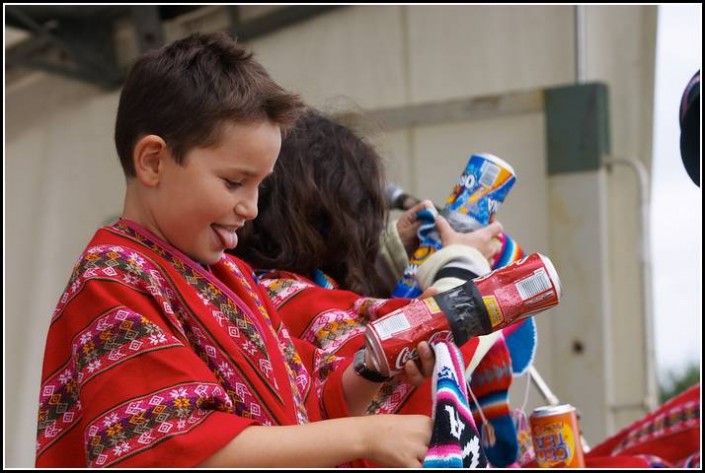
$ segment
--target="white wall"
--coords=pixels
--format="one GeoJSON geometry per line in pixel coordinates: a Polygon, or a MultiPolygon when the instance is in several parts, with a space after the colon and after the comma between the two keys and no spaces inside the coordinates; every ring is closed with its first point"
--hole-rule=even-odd
{"type": "Polygon", "coordinates": [[[41,364],[46,333],[53,310],[70,274],[72,266],[96,229],[111,215],[118,215],[122,207],[123,177],[111,140],[118,93],[107,94],[90,86],[58,78],[40,75],[32,78],[27,83],[10,86],[6,91],[5,200],[5,268],[5,410],[7,466],[33,466],[41,364]]]}
{"type": "MultiPolygon", "coordinates": [[[[471,152],[490,151],[513,164],[520,179],[498,214],[507,229],[527,251],[539,251],[562,262],[571,254],[578,270],[566,265],[565,304],[537,316],[539,331],[538,369],[561,400],[577,405],[585,414],[583,425],[588,442],[595,443],[642,414],[638,409],[614,416],[608,403],[641,401],[643,382],[639,264],[631,249],[640,229],[634,213],[637,202],[631,175],[622,169],[557,177],[546,175],[545,114],[538,112],[381,131],[374,139],[389,161],[390,177],[419,195],[443,202],[471,152]],[[566,370],[571,330],[589,331],[587,354],[572,361],[587,371],[566,370]],[[569,216],[577,222],[570,230],[574,242],[585,241],[585,246],[564,246],[566,228],[557,209],[576,211],[592,199],[597,203],[590,213],[569,216]],[[600,300],[587,307],[577,301],[590,295],[600,300]],[[575,276],[583,269],[587,278],[575,276]]],[[[356,106],[370,110],[537,89],[575,83],[574,6],[467,6],[358,6],[337,10],[254,41],[251,46],[274,78],[315,105],[327,108],[356,106]]],[[[8,466],[33,466],[40,367],[45,334],[53,308],[75,260],[97,226],[122,210],[123,179],[112,141],[118,92],[106,93],[91,86],[37,73],[6,88],[6,331],[5,423],[8,466]]],[[[586,7],[588,79],[607,82],[610,92],[612,145],[615,155],[639,158],[649,167],[650,155],[656,6],[652,6],[586,7]]],[[[197,26],[205,30],[228,23],[223,10],[210,7],[208,17],[184,24],[166,25],[170,38],[197,26]]],[[[522,392],[511,394],[516,408],[523,397],[524,380],[515,383],[522,392]]],[[[534,390],[529,408],[544,403],[534,390]]]]}

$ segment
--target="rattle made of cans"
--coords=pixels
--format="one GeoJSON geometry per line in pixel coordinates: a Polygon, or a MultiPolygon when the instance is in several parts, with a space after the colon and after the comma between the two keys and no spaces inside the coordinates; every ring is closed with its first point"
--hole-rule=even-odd
{"type": "Polygon", "coordinates": [[[546,406],[535,408],[529,419],[536,461],[539,467],[585,468],[585,464],[581,442],[581,436],[576,407],[567,404],[552,406],[546,406]]]}
{"type": "Polygon", "coordinates": [[[414,301],[368,324],[365,335],[373,365],[379,373],[388,376],[402,371],[405,362],[418,357],[416,346],[420,341],[452,340],[460,347],[471,337],[488,334],[501,329],[530,315],[558,304],[561,295],[560,281],[551,261],[541,254],[534,253],[511,264],[430,298],[414,301]]]}

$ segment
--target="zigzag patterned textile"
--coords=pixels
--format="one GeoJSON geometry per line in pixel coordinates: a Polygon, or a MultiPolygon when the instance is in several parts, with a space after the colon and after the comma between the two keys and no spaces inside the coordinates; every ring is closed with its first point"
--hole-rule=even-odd
{"type": "Polygon", "coordinates": [[[453,343],[441,342],[434,345],[436,360],[433,376],[433,431],[430,446],[423,463],[423,468],[487,468],[487,460],[481,448],[479,435],[469,407],[462,358],[459,350],[453,343]]]}

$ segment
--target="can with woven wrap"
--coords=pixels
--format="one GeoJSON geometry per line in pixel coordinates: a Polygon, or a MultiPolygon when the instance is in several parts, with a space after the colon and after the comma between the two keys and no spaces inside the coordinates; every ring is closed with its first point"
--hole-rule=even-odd
{"type": "Polygon", "coordinates": [[[576,407],[567,404],[552,406],[546,406],[535,408],[530,418],[531,431],[536,461],[539,467],[546,468],[552,467],[565,468],[584,468],[585,464],[581,442],[581,436],[576,407]]]}
{"type": "Polygon", "coordinates": [[[511,264],[430,298],[413,301],[407,305],[369,323],[366,330],[366,341],[374,367],[380,373],[388,376],[401,372],[406,361],[419,357],[415,347],[420,341],[452,340],[460,347],[471,337],[488,334],[527,317],[532,314],[556,305],[560,298],[560,282],[554,267],[548,258],[537,252],[511,264]]]}

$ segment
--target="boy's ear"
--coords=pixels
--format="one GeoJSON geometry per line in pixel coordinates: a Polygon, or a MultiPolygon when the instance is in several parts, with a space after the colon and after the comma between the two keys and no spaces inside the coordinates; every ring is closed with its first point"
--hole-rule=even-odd
{"type": "Polygon", "coordinates": [[[169,150],[164,140],[160,137],[156,135],[148,135],[139,139],[134,148],[133,154],[134,166],[137,179],[143,184],[147,186],[152,187],[158,184],[163,170],[164,160],[169,158],[169,150]]]}

